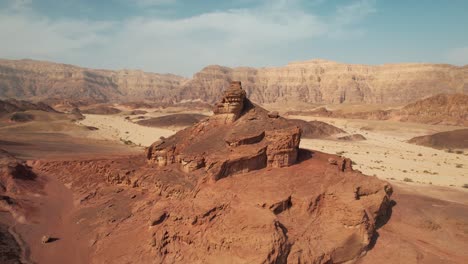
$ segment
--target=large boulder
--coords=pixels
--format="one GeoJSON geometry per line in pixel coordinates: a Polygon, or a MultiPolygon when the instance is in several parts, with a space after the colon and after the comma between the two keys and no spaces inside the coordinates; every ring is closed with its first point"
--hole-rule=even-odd
{"type": "Polygon", "coordinates": [[[268,111],[250,102],[246,97],[239,82],[233,82],[231,86],[225,93],[220,103],[215,106],[214,115],[166,139],[155,142],[147,150],[147,158],[149,163],[164,166],[172,164],[179,164],[183,171],[190,172],[203,168],[212,180],[218,180],[231,175],[269,167],[285,167],[296,163],[301,135],[301,129],[293,125],[286,119],[279,117],[270,119],[268,111]]]}

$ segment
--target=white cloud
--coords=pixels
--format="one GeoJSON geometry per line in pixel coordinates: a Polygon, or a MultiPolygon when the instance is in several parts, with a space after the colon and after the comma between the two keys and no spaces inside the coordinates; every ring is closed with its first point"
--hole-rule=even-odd
{"type": "Polygon", "coordinates": [[[449,51],[447,55],[448,62],[457,65],[462,65],[460,66],[467,65],[468,65],[468,46],[465,47],[455,48],[449,51]]]}
{"type": "MultiPolygon", "coordinates": [[[[315,38],[331,36],[346,36],[338,32],[350,32],[346,27],[373,11],[371,1],[361,0],[347,7],[340,7],[332,18],[325,18],[303,11],[299,1],[265,1],[260,7],[247,9],[222,10],[179,19],[167,19],[147,17],[135,17],[120,21],[85,21],[69,19],[65,20],[53,20],[30,11],[12,13],[0,12],[0,32],[2,39],[0,57],[44,59],[101,68],[141,68],[149,71],[170,72],[188,75],[209,64],[219,64],[231,66],[244,65],[254,66],[283,63],[291,59],[289,55],[297,51],[293,46],[298,43],[307,43],[315,38]]],[[[154,3],[163,1],[139,0],[154,3]]]]}

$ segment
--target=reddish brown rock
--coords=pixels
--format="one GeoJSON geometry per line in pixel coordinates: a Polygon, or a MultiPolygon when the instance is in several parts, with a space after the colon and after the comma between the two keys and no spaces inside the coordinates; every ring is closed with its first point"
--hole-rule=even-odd
{"type": "Polygon", "coordinates": [[[147,149],[147,156],[149,163],[165,166],[172,164],[179,164],[183,171],[189,172],[203,168],[214,181],[238,173],[243,173],[268,167],[285,167],[296,163],[301,133],[299,128],[288,123],[287,119],[281,118],[270,119],[266,110],[254,105],[247,99],[240,83],[233,81],[231,86],[225,93],[220,103],[216,105],[214,111],[215,115],[202,121],[190,128],[184,130],[169,138],[154,143],[147,149]]]}
{"type": "Polygon", "coordinates": [[[81,263],[201,263],[343,263],[356,261],[371,247],[378,227],[388,220],[392,187],[387,183],[354,170],[349,159],[319,152],[299,149],[301,130],[282,117],[270,118],[267,111],[244,99],[243,109],[237,119],[227,122],[219,118],[224,112],[204,120],[169,137],[156,142],[146,151],[146,158],[142,155],[105,157],[71,161],[64,160],[33,162],[33,169],[39,176],[62,181],[74,194],[69,196],[72,209],[63,212],[75,233],[73,246],[87,245],[89,249],[81,263]],[[337,160],[334,166],[328,160],[337,160]]]}
{"type": "Polygon", "coordinates": [[[347,141],[362,141],[367,139],[362,135],[360,134],[351,134],[353,135],[348,135],[339,137],[337,138],[338,140],[347,141]]]}

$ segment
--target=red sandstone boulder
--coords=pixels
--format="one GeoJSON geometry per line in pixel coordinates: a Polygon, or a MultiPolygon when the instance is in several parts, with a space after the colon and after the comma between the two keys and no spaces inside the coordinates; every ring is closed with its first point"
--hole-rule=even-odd
{"type": "Polygon", "coordinates": [[[188,172],[204,168],[208,176],[215,181],[233,174],[242,173],[267,167],[284,167],[296,164],[301,134],[301,129],[289,123],[286,119],[278,117],[271,119],[269,113],[261,107],[252,104],[246,97],[239,82],[233,82],[214,111],[215,115],[200,122],[191,127],[181,131],[169,138],[155,142],[147,149],[147,158],[150,164],[156,164],[160,166],[166,166],[172,164],[178,164],[183,171],[188,172]]]}

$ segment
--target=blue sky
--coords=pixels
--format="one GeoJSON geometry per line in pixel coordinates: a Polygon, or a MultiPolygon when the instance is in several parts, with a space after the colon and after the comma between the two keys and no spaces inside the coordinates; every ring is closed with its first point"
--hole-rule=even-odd
{"type": "Polygon", "coordinates": [[[468,0],[439,1],[367,0],[247,0],[228,1],[198,0],[0,0],[0,57],[12,59],[28,58],[60,62],[95,68],[118,69],[128,68],[163,73],[171,73],[190,76],[209,64],[218,64],[228,66],[280,66],[292,61],[308,60],[318,58],[349,63],[376,64],[410,62],[448,63],[459,65],[468,64],[468,0]]]}

